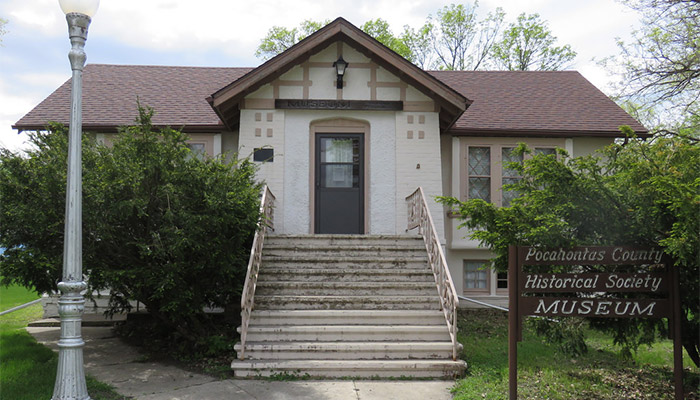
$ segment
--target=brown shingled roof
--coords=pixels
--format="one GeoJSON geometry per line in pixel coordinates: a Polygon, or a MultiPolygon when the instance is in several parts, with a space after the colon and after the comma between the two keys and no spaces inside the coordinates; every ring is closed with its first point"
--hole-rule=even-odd
{"type": "Polygon", "coordinates": [[[581,134],[589,136],[620,136],[619,125],[628,125],[639,134],[648,133],[645,128],[581,75],[575,71],[430,71],[431,74],[474,101],[470,106],[450,129],[450,133],[475,136],[508,135],[518,134],[523,135],[566,136],[581,134]]]}
{"type": "MultiPolygon", "coordinates": [[[[448,132],[456,134],[487,136],[493,135],[598,136],[619,136],[618,125],[629,125],[638,133],[644,134],[648,131],[577,72],[569,71],[541,72],[475,71],[432,71],[432,75],[474,102],[448,132]]],[[[206,100],[208,96],[248,73],[252,68],[219,68],[90,64],[85,67],[83,83],[83,122],[86,130],[101,131],[113,131],[119,126],[132,124],[137,116],[136,100],[155,109],[154,125],[184,127],[188,132],[221,130],[225,127],[206,100]]],[[[43,129],[48,121],[69,122],[70,79],[17,122],[12,128],[23,130],[43,129]]]]}
{"type": "MultiPolygon", "coordinates": [[[[188,131],[214,131],[223,129],[223,124],[205,99],[212,93],[249,72],[252,68],[215,68],[191,67],[115,65],[90,64],[85,67],[83,75],[83,123],[86,130],[113,131],[117,126],[132,125],[138,115],[137,101],[154,109],[153,124],[161,126],[186,127],[188,131]]],[[[23,130],[43,129],[49,120],[68,124],[70,109],[70,78],[53,93],[17,122],[12,128],[23,130]]]]}

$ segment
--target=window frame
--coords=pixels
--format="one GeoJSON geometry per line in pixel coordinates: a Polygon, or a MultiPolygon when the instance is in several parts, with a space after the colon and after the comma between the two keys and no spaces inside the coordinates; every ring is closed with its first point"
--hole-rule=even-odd
{"type": "Polygon", "coordinates": [[[462,271],[463,277],[462,281],[463,285],[463,293],[476,294],[491,294],[491,267],[488,267],[489,261],[487,260],[464,259],[462,265],[462,271]],[[466,281],[467,283],[467,265],[470,263],[479,263],[484,267],[476,270],[479,271],[483,271],[485,274],[486,280],[484,288],[467,288],[466,281]]]}
{"type": "Polygon", "coordinates": [[[509,294],[508,287],[508,271],[498,272],[500,271],[494,270],[492,272],[495,277],[495,291],[496,295],[507,295],[509,294]],[[498,277],[499,273],[504,273],[506,277],[505,276],[506,287],[504,288],[499,288],[498,286],[498,282],[503,280],[498,277]]]}
{"type": "MultiPolygon", "coordinates": [[[[496,206],[501,207],[503,203],[503,171],[502,148],[516,148],[519,143],[525,143],[531,150],[549,148],[553,149],[560,148],[565,149],[566,138],[551,138],[483,137],[462,137],[460,141],[460,200],[465,201],[469,199],[469,147],[489,147],[491,156],[490,169],[491,187],[490,202],[496,206]]],[[[531,155],[525,154],[524,160],[531,158],[531,155]]]]}
{"type": "Polygon", "coordinates": [[[203,156],[208,157],[214,157],[218,154],[214,154],[214,150],[215,134],[186,133],[190,137],[184,142],[188,145],[203,145],[204,147],[203,156]]]}

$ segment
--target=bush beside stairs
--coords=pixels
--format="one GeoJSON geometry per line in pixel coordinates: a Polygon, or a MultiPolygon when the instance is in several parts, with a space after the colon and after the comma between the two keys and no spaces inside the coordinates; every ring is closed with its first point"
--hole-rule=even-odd
{"type": "Polygon", "coordinates": [[[317,377],[402,378],[453,378],[464,373],[466,365],[462,360],[452,361],[452,345],[422,238],[418,236],[330,235],[268,235],[263,246],[263,255],[245,349],[245,360],[240,360],[241,343],[235,345],[240,358],[231,362],[235,376],[246,377],[288,375],[317,377]]]}

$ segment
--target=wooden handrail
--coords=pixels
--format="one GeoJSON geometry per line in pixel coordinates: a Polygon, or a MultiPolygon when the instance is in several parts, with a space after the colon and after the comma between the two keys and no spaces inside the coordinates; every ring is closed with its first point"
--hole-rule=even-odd
{"type": "Polygon", "coordinates": [[[458,360],[459,344],[457,340],[457,309],[459,300],[449,270],[443,250],[428,207],[422,187],[418,187],[412,194],[406,197],[408,212],[408,230],[418,228],[418,232],[423,238],[427,249],[430,267],[434,275],[439,296],[453,346],[453,360],[458,360]]]}
{"type": "Polygon", "coordinates": [[[260,212],[261,217],[256,230],[249,260],[245,282],[241,298],[241,328],[240,337],[241,349],[238,355],[241,360],[245,360],[245,346],[250,317],[254,304],[254,296],[257,280],[262,258],[262,251],[265,235],[268,230],[274,231],[274,207],[275,197],[266,184],[263,188],[263,194],[261,199],[260,212]]]}

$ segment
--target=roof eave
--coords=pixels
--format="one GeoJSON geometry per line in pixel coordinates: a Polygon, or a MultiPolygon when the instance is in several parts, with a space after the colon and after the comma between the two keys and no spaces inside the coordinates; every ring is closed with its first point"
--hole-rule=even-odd
{"type": "MultiPolygon", "coordinates": [[[[180,130],[186,133],[218,133],[228,128],[222,124],[196,124],[192,125],[164,124],[153,124],[154,127],[159,128],[171,128],[180,130]]],[[[128,124],[121,124],[117,125],[113,124],[84,124],[82,128],[83,131],[93,133],[118,133],[120,128],[130,125],[128,124]]],[[[42,125],[38,124],[17,124],[10,126],[20,133],[26,131],[46,131],[47,129],[48,122],[42,125]]]]}
{"type": "MultiPolygon", "coordinates": [[[[470,136],[505,137],[547,137],[551,138],[574,137],[588,137],[611,138],[622,138],[626,135],[619,130],[554,130],[532,129],[512,129],[490,128],[458,128],[452,127],[446,133],[455,136],[470,136]]],[[[634,131],[636,135],[641,138],[648,138],[652,136],[647,130],[634,131]]]]}

